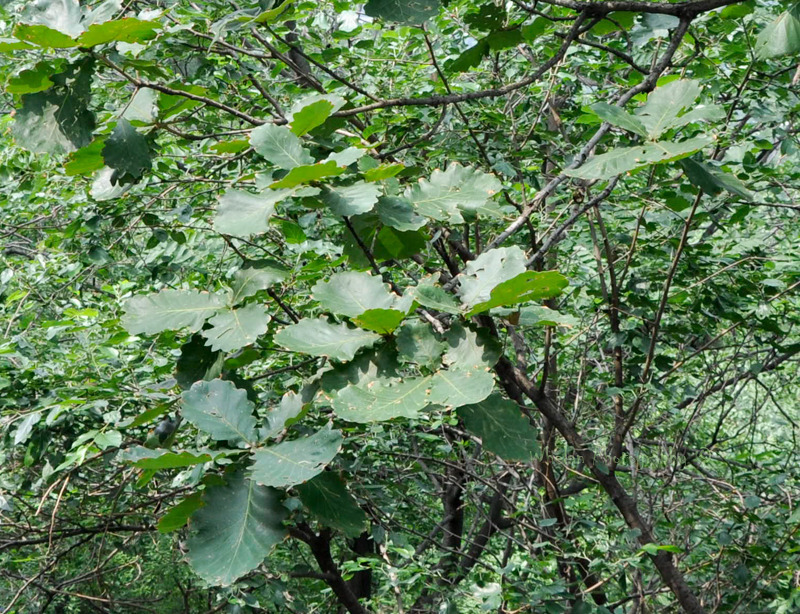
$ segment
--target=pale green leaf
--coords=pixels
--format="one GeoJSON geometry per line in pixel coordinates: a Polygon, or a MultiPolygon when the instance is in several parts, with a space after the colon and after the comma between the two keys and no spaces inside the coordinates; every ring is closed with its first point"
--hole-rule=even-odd
{"type": "Polygon", "coordinates": [[[380,277],[374,276],[366,272],[348,271],[334,274],[326,281],[319,281],[312,288],[312,297],[325,309],[333,313],[354,317],[359,315],[370,309],[391,309],[394,303],[394,297],[389,291],[387,286],[380,277]]]}
{"type": "Polygon", "coordinates": [[[499,181],[493,176],[471,168],[466,168],[457,163],[451,163],[445,171],[435,170],[429,180],[421,179],[418,184],[408,188],[403,196],[411,202],[419,214],[436,220],[461,224],[464,220],[460,210],[473,211],[485,205],[488,199],[495,195],[502,187],[499,181]]]}
{"type": "Polygon", "coordinates": [[[490,300],[492,289],[499,284],[526,272],[526,258],[523,250],[516,246],[497,248],[481,253],[477,258],[467,263],[463,273],[456,276],[459,283],[458,293],[463,304],[468,307],[490,300]]]}
{"type": "Polygon", "coordinates": [[[249,236],[254,234],[267,232],[269,226],[269,219],[274,212],[275,205],[292,194],[292,190],[265,190],[257,195],[234,189],[228,189],[221,195],[214,220],[214,229],[220,233],[238,236],[249,236]]]}
{"type": "Polygon", "coordinates": [[[306,318],[295,324],[286,327],[277,333],[274,338],[275,342],[290,350],[316,356],[326,356],[335,360],[346,361],[351,360],[360,349],[371,346],[380,339],[380,335],[359,329],[350,328],[345,323],[332,324],[323,319],[314,319],[306,318]]]}
{"type": "Polygon", "coordinates": [[[381,221],[385,224],[400,231],[414,231],[419,229],[426,225],[427,221],[415,212],[412,202],[406,198],[396,197],[379,197],[376,211],[381,221]]]}
{"type": "Polygon", "coordinates": [[[356,215],[370,211],[378,200],[381,189],[376,185],[360,181],[348,186],[330,187],[324,187],[321,197],[322,201],[331,209],[334,214],[341,216],[348,216],[356,215]]]}
{"type": "Polygon", "coordinates": [[[253,404],[247,398],[246,391],[238,388],[230,381],[216,379],[209,381],[199,381],[181,395],[183,401],[181,415],[198,429],[209,434],[213,440],[240,440],[252,444],[256,439],[256,423],[253,414],[253,404]]]}
{"type": "Polygon", "coordinates": [[[255,261],[245,268],[236,271],[231,286],[231,292],[229,304],[234,305],[244,299],[285,280],[289,276],[289,272],[284,266],[277,262],[265,261],[255,261]]]}
{"type": "Polygon", "coordinates": [[[362,387],[350,385],[338,391],[331,403],[333,410],[341,419],[351,422],[366,423],[390,420],[401,417],[414,419],[430,402],[428,396],[431,377],[409,377],[398,383],[388,382],[382,383],[378,380],[374,380],[362,387]]]}
{"type": "Polygon", "coordinates": [[[636,117],[628,113],[621,108],[601,102],[591,106],[593,112],[605,121],[624,129],[645,137],[647,136],[647,130],[643,123],[636,117]]]}
{"type": "Polygon", "coordinates": [[[206,319],[224,306],[224,300],[220,295],[184,290],[165,290],[160,293],[128,299],[125,304],[125,314],[121,321],[122,326],[132,334],[152,334],[167,330],[174,330],[188,327],[193,331],[199,330],[206,319]]]}
{"type": "Polygon", "coordinates": [[[492,290],[488,301],[476,304],[468,313],[468,317],[484,312],[496,307],[513,305],[534,300],[541,300],[558,296],[568,284],[567,278],[555,271],[539,272],[533,271],[526,271],[514,277],[495,286],[492,290]]]}
{"type": "Polygon", "coordinates": [[[270,318],[263,306],[256,303],[252,303],[244,307],[237,309],[228,309],[220,311],[208,321],[212,328],[204,329],[201,333],[208,341],[208,345],[215,351],[231,352],[253,343],[266,332],[270,318]]]}
{"type": "Polygon", "coordinates": [[[478,403],[487,397],[494,388],[494,378],[491,372],[483,369],[469,370],[439,370],[432,378],[429,398],[430,402],[446,406],[457,407],[468,404],[478,403]]]}
{"type": "Polygon", "coordinates": [[[767,59],[800,52],[800,3],[796,3],[790,9],[780,14],[780,16],[764,28],[758,35],[755,47],[757,56],[761,59],[767,59]]]}
{"type": "Polygon", "coordinates": [[[251,476],[254,481],[265,486],[286,487],[303,483],[317,475],[331,462],[338,452],[343,439],[340,431],[334,430],[329,425],[310,436],[283,442],[275,445],[255,450],[252,455],[254,462],[251,468],[251,476]]]}
{"type": "Polygon", "coordinates": [[[289,170],[299,166],[313,164],[314,160],[309,153],[303,146],[299,138],[287,127],[270,124],[265,124],[254,129],[250,136],[250,143],[254,150],[272,164],[280,168],[289,170]]]}

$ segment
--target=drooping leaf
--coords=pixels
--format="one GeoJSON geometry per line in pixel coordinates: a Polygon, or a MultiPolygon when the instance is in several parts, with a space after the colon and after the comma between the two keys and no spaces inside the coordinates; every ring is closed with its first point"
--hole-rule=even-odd
{"type": "Polygon", "coordinates": [[[707,164],[689,158],[685,158],[679,162],[692,183],[706,192],[713,195],[725,190],[748,200],[752,199],[752,193],[748,190],[744,184],[735,177],[707,164]]]}
{"type": "Polygon", "coordinates": [[[430,324],[419,320],[411,320],[403,324],[396,336],[396,342],[398,350],[398,355],[401,361],[410,362],[429,367],[438,364],[446,346],[445,342],[438,340],[434,334],[430,324]]]}
{"type": "Polygon", "coordinates": [[[125,119],[119,119],[112,133],[106,140],[102,151],[102,155],[106,165],[116,172],[111,182],[122,183],[134,182],[150,169],[152,161],[150,149],[145,136],[141,134],[125,119]]]}
{"type": "Polygon", "coordinates": [[[439,5],[439,0],[369,0],[364,8],[365,13],[371,17],[408,25],[421,25],[438,13],[439,5]]]}
{"type": "Polygon", "coordinates": [[[390,309],[394,303],[394,297],[388,290],[382,279],[365,272],[348,271],[334,274],[326,281],[319,281],[312,288],[312,297],[319,302],[323,308],[333,313],[354,317],[359,315],[370,309],[390,309]]]}
{"type": "Polygon", "coordinates": [[[353,323],[361,328],[372,331],[382,335],[390,334],[397,328],[406,316],[405,312],[394,309],[369,309],[353,319],[353,323]]]}
{"type": "Polygon", "coordinates": [[[467,263],[463,273],[458,276],[459,286],[458,293],[463,304],[468,307],[490,300],[491,292],[495,286],[524,273],[526,269],[526,260],[524,252],[518,247],[513,246],[506,248],[497,248],[483,252],[475,259],[467,263]]]}
{"type": "Polygon", "coordinates": [[[239,474],[227,476],[227,485],[209,487],[203,497],[204,506],[195,512],[189,520],[190,532],[187,557],[193,570],[208,583],[214,585],[228,585],[260,564],[274,546],[282,541],[286,535],[286,529],[281,524],[288,511],[281,505],[279,491],[261,486],[239,474]]]}
{"type": "Polygon", "coordinates": [[[214,229],[221,233],[237,236],[247,236],[266,232],[269,227],[269,219],[273,214],[276,204],[291,195],[291,190],[265,190],[258,194],[254,194],[234,189],[228,189],[221,195],[214,220],[214,229]]]}
{"type": "Polygon", "coordinates": [[[280,168],[288,170],[301,166],[313,164],[314,160],[308,151],[303,147],[299,137],[286,127],[272,124],[265,124],[253,130],[250,137],[250,143],[254,150],[272,164],[280,168]]]}
{"type": "Polygon", "coordinates": [[[507,461],[532,462],[539,454],[538,431],[522,413],[515,402],[503,398],[500,394],[495,393],[479,403],[463,406],[458,409],[458,414],[462,419],[467,430],[481,439],[484,447],[507,461]]]}
{"type": "Polygon", "coordinates": [[[125,302],[125,314],[121,321],[122,326],[132,334],[151,334],[188,327],[193,331],[199,330],[206,319],[224,306],[224,300],[220,295],[184,290],[165,290],[156,294],[133,297],[125,302]]]}
{"type": "Polygon", "coordinates": [[[766,26],[758,35],[755,47],[758,58],[767,59],[800,52],[800,3],[795,3],[790,9],[780,14],[778,18],[766,26]]]}
{"type": "Polygon", "coordinates": [[[89,110],[94,59],[89,58],[80,60],[70,65],[65,71],[49,76],[54,85],[47,90],[21,96],[22,107],[17,110],[12,131],[17,143],[32,152],[58,154],[75,150],[89,144],[95,124],[94,114],[89,110]]]}
{"type": "Polygon", "coordinates": [[[303,166],[298,166],[289,171],[286,176],[270,185],[271,189],[292,188],[298,185],[309,183],[328,177],[336,176],[345,172],[346,168],[338,166],[336,161],[331,160],[329,161],[303,166]]]}
{"type": "Polygon", "coordinates": [[[239,440],[250,443],[256,441],[256,423],[253,414],[253,404],[247,398],[246,391],[238,388],[231,382],[219,379],[208,381],[199,381],[181,395],[183,401],[181,415],[198,429],[209,434],[213,440],[239,440]]]}
{"type": "Polygon", "coordinates": [[[221,373],[224,356],[221,352],[214,351],[206,344],[205,339],[200,333],[194,333],[188,342],[181,346],[180,355],[176,363],[175,379],[183,390],[188,390],[196,382],[202,380],[208,380],[218,377],[221,373]]]}
{"type": "Polygon", "coordinates": [[[289,271],[280,263],[273,261],[257,261],[251,263],[246,267],[236,271],[231,287],[231,294],[229,304],[236,305],[242,300],[285,280],[289,275],[289,271]]]}
{"type": "Polygon", "coordinates": [[[491,372],[484,369],[468,370],[454,369],[456,370],[440,370],[431,378],[430,394],[429,398],[430,402],[453,407],[477,403],[489,396],[494,388],[494,378],[491,372]]]}
{"type": "Polygon", "coordinates": [[[207,321],[212,327],[202,331],[203,336],[207,339],[211,348],[216,351],[230,352],[254,343],[258,337],[266,332],[270,318],[263,306],[256,303],[252,303],[238,309],[228,309],[220,311],[207,321]]]}
{"type": "Polygon", "coordinates": [[[360,181],[348,186],[330,187],[323,188],[322,201],[331,209],[334,214],[341,216],[352,216],[370,211],[378,200],[381,189],[376,185],[360,181]]]}
{"type": "Polygon", "coordinates": [[[197,492],[186,497],[179,503],[170,508],[158,521],[157,528],[160,533],[169,533],[183,528],[187,523],[192,514],[205,505],[202,497],[202,493],[197,492]]]}
{"type": "Polygon", "coordinates": [[[430,403],[428,388],[431,380],[430,376],[408,378],[398,383],[374,381],[363,387],[350,385],[340,390],[331,401],[334,412],[342,419],[351,422],[366,423],[390,420],[400,417],[414,418],[430,403]]]}
{"type": "Polygon", "coordinates": [[[346,361],[351,360],[359,349],[371,346],[381,337],[377,334],[359,329],[350,328],[344,322],[337,325],[331,324],[324,319],[314,319],[306,318],[295,324],[286,327],[277,333],[274,338],[275,342],[290,350],[316,356],[325,356],[335,360],[346,361]]]}
{"type": "Polygon", "coordinates": [[[474,211],[482,206],[502,188],[500,182],[493,176],[471,168],[466,168],[457,163],[451,163],[445,171],[435,170],[429,180],[420,180],[418,184],[407,189],[404,196],[411,201],[419,214],[436,220],[460,223],[464,221],[460,210],[474,211]]]}
{"type": "Polygon", "coordinates": [[[328,425],[310,436],[277,444],[255,450],[252,455],[254,462],[251,468],[251,476],[254,481],[265,486],[286,487],[303,483],[317,475],[331,462],[338,452],[343,439],[340,431],[333,429],[328,425]]]}
{"type": "Polygon", "coordinates": [[[678,160],[695,153],[711,142],[709,137],[696,137],[680,142],[659,141],[634,147],[617,148],[607,153],[592,157],[584,164],[576,169],[565,169],[564,173],[571,176],[586,179],[607,179],[623,173],[643,168],[652,164],[663,163],[678,160]]]}
{"type": "Polygon", "coordinates": [[[468,313],[468,317],[501,306],[509,306],[525,302],[550,298],[560,295],[562,291],[568,284],[567,278],[555,271],[542,272],[526,271],[495,286],[492,290],[488,301],[476,304],[468,313]]]}
{"type": "Polygon", "coordinates": [[[154,89],[146,88],[140,88],[136,90],[123,114],[123,118],[132,121],[147,123],[151,123],[155,118],[157,114],[157,94],[154,89]]]}
{"type": "Polygon", "coordinates": [[[333,161],[338,167],[347,167],[362,158],[366,154],[365,150],[357,147],[350,147],[338,152],[332,152],[323,162],[333,161]]]}
{"type": "Polygon", "coordinates": [[[348,537],[358,537],[364,530],[367,518],[365,513],[358,505],[339,476],[333,472],[329,471],[320,474],[309,481],[296,487],[302,502],[323,525],[340,530],[348,537]]]}

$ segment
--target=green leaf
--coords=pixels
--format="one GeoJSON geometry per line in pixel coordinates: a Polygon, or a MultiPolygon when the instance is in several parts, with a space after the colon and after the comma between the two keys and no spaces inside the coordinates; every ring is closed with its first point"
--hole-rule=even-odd
{"type": "Polygon", "coordinates": [[[489,43],[485,38],[479,40],[471,47],[462,52],[456,59],[449,63],[447,67],[450,72],[465,72],[480,65],[481,61],[489,54],[489,43]]]}
{"type": "Polygon", "coordinates": [[[376,211],[381,221],[385,224],[400,231],[415,231],[426,225],[427,221],[414,211],[413,203],[409,200],[405,198],[395,197],[379,197],[376,211]]]}
{"type": "Polygon", "coordinates": [[[334,187],[324,187],[321,198],[324,203],[338,216],[352,216],[370,211],[378,200],[381,191],[378,186],[361,181],[348,186],[334,187]]]}
{"type": "Polygon", "coordinates": [[[405,167],[402,163],[389,163],[387,164],[382,164],[374,168],[369,169],[364,172],[364,177],[367,182],[373,182],[382,181],[396,175],[402,171],[405,167]]]}
{"type": "Polygon", "coordinates": [[[791,8],[783,13],[760,32],[757,38],[755,48],[758,59],[767,59],[800,52],[800,3],[795,3],[791,8]]]}
{"type": "Polygon", "coordinates": [[[342,420],[359,423],[367,423],[390,420],[401,417],[414,419],[430,402],[428,397],[431,376],[406,378],[398,383],[387,382],[382,384],[379,380],[370,381],[366,387],[360,387],[352,384],[338,391],[333,399],[330,399],[333,410],[342,420]]]}
{"type": "Polygon", "coordinates": [[[420,25],[439,13],[439,0],[369,0],[363,9],[367,16],[408,25],[420,25]]]}
{"type": "Polygon", "coordinates": [[[182,528],[186,525],[191,515],[205,505],[201,493],[197,492],[185,498],[179,503],[168,510],[158,521],[157,528],[160,533],[166,533],[173,532],[182,528]]]}
{"type": "Polygon", "coordinates": [[[341,175],[347,168],[339,167],[335,161],[329,161],[306,166],[299,166],[292,169],[286,176],[270,185],[271,189],[286,188],[292,188],[298,185],[313,182],[323,178],[341,175]]]}
{"type": "Polygon", "coordinates": [[[38,62],[33,69],[27,69],[22,71],[17,75],[9,79],[5,89],[8,93],[17,94],[24,94],[40,92],[48,89],[55,84],[50,78],[57,69],[53,63],[47,62],[38,62]]]}
{"type": "Polygon", "coordinates": [[[175,377],[178,384],[183,390],[188,390],[196,381],[214,379],[221,374],[224,355],[220,352],[213,351],[206,343],[204,337],[198,333],[194,333],[188,342],[182,345],[180,349],[180,356],[176,363],[175,377]]]}
{"type": "Polygon", "coordinates": [[[88,145],[71,153],[64,167],[65,172],[67,176],[85,175],[89,175],[105,166],[102,155],[102,151],[105,143],[105,137],[100,137],[95,139],[88,145]]]}
{"type": "Polygon", "coordinates": [[[231,292],[229,304],[236,305],[244,299],[283,281],[289,277],[289,271],[280,263],[273,261],[254,261],[244,268],[236,271],[231,287],[231,292]]]}
{"type": "Polygon", "coordinates": [[[247,398],[245,390],[237,388],[232,382],[218,379],[196,382],[191,389],[182,393],[183,402],[181,415],[198,429],[209,434],[213,440],[239,440],[249,443],[256,441],[255,419],[252,413],[254,406],[247,398]]]}
{"type": "Polygon", "coordinates": [[[17,110],[12,131],[15,139],[20,146],[35,153],[45,153],[58,154],[75,150],[89,144],[95,124],[94,114],[89,110],[93,72],[93,58],[86,58],[73,63],[63,72],[50,76],[55,85],[44,91],[21,96],[22,106],[17,110]]]}
{"type": "Polygon", "coordinates": [[[325,319],[314,319],[306,318],[297,323],[286,327],[277,333],[274,338],[275,342],[290,350],[316,356],[325,356],[335,360],[344,361],[352,360],[358,350],[371,346],[380,339],[379,335],[359,329],[353,329],[342,323],[337,325],[328,323],[325,319]]]}
{"type": "Polygon", "coordinates": [[[91,47],[112,42],[141,43],[155,38],[161,26],[156,22],[129,17],[90,25],[86,31],[78,37],[77,41],[81,47],[91,47]]]}
{"type": "Polygon", "coordinates": [[[706,192],[713,195],[725,190],[748,200],[752,200],[752,193],[735,177],[707,164],[688,158],[679,161],[689,179],[692,183],[706,192]]]}
{"type": "Polygon", "coordinates": [[[348,491],[343,481],[333,472],[328,471],[320,474],[304,484],[298,485],[296,489],[302,502],[320,522],[324,526],[340,530],[347,536],[353,538],[357,537],[364,531],[367,519],[366,515],[348,491]]]}
{"type": "Polygon", "coordinates": [[[493,176],[471,168],[466,168],[456,163],[451,163],[445,171],[435,170],[428,181],[420,180],[418,184],[407,189],[404,196],[411,201],[419,214],[436,220],[462,224],[464,220],[460,211],[474,211],[484,206],[488,200],[498,192],[502,187],[499,181],[493,176]]]}
{"type": "Polygon", "coordinates": [[[607,153],[592,157],[587,162],[577,169],[565,169],[564,173],[570,176],[586,179],[607,179],[623,173],[643,168],[652,164],[671,162],[688,156],[698,151],[711,142],[709,137],[697,137],[684,141],[675,143],[666,141],[660,141],[634,147],[618,148],[607,153]]]}
{"type": "Polygon", "coordinates": [[[313,164],[314,160],[308,151],[302,145],[301,141],[292,131],[285,127],[272,124],[265,124],[254,129],[250,136],[250,143],[254,150],[272,164],[280,168],[288,170],[301,166],[313,164]]]}
{"type": "Polygon", "coordinates": [[[479,303],[490,301],[493,288],[503,282],[518,276],[526,271],[526,258],[524,252],[519,247],[514,246],[506,248],[497,248],[483,252],[475,259],[467,263],[463,273],[456,276],[459,283],[458,293],[464,305],[470,307],[479,303]]]}
{"type": "Polygon", "coordinates": [[[316,94],[302,100],[294,107],[289,123],[292,133],[299,137],[309,132],[324,123],[331,114],[339,110],[346,102],[343,98],[333,95],[316,94]]]}
{"type": "Polygon", "coordinates": [[[258,194],[254,194],[234,189],[228,189],[221,195],[214,220],[214,229],[223,234],[228,234],[236,236],[247,236],[264,233],[269,229],[269,219],[274,212],[275,205],[292,194],[292,190],[264,190],[258,194]]]}
{"type": "Polygon", "coordinates": [[[494,388],[494,378],[491,372],[483,369],[469,370],[440,370],[431,378],[430,401],[444,406],[459,407],[463,405],[477,403],[489,396],[494,388]]]}
{"type": "Polygon", "coordinates": [[[102,155],[106,165],[115,170],[116,182],[113,176],[111,182],[124,183],[138,180],[147,171],[151,168],[151,154],[147,139],[141,134],[125,119],[119,119],[112,133],[106,140],[102,151],[102,155]]]}
{"type": "Polygon", "coordinates": [[[446,347],[445,343],[436,338],[430,324],[417,320],[413,320],[403,324],[396,337],[396,342],[400,361],[415,363],[421,366],[431,367],[440,362],[440,358],[446,347]]]}
{"type": "Polygon", "coordinates": [[[382,335],[389,334],[396,329],[406,316],[405,312],[392,309],[370,309],[353,319],[353,323],[361,328],[376,332],[382,335]]]}
{"type": "Polygon", "coordinates": [[[621,108],[601,102],[591,106],[592,111],[599,117],[605,121],[624,129],[631,131],[641,136],[648,137],[647,129],[641,121],[636,117],[628,113],[621,108]]]}
{"type": "Polygon", "coordinates": [[[224,299],[218,295],[193,291],[165,290],[157,294],[133,297],[125,302],[125,313],[120,324],[131,334],[151,334],[188,327],[193,331],[199,330],[206,319],[224,306],[224,299]]]}
{"type": "Polygon", "coordinates": [[[539,452],[538,431],[522,413],[516,403],[503,398],[500,394],[495,393],[479,403],[463,406],[458,409],[458,415],[462,419],[467,430],[481,439],[484,448],[511,462],[531,462],[537,458],[539,452]]]}
{"type": "Polygon", "coordinates": [[[187,557],[193,570],[208,583],[214,585],[230,585],[238,578],[258,567],[273,547],[285,538],[286,530],[281,523],[288,513],[281,503],[278,491],[258,485],[238,474],[227,477],[227,485],[209,487],[203,497],[204,506],[193,514],[189,522],[191,531],[188,541],[187,557]]]}
{"type": "Polygon", "coordinates": [[[312,288],[312,297],[325,309],[333,313],[354,317],[372,309],[390,309],[394,304],[394,298],[380,277],[374,276],[366,272],[348,271],[332,275],[328,281],[319,281],[312,288]]]}
{"type": "Polygon", "coordinates": [[[331,462],[338,452],[343,439],[340,431],[331,429],[330,424],[310,436],[290,441],[285,441],[272,446],[255,450],[252,455],[254,462],[251,468],[251,476],[254,481],[265,486],[286,487],[303,483],[317,475],[331,462]]]}
{"type": "Polygon", "coordinates": [[[202,330],[202,335],[206,337],[212,349],[216,351],[230,352],[254,343],[258,337],[266,332],[270,318],[263,306],[256,303],[252,303],[244,307],[220,311],[208,321],[212,328],[202,330]]]}
{"type": "Polygon", "coordinates": [[[20,40],[40,47],[58,49],[63,49],[77,47],[78,43],[71,37],[59,31],[43,25],[34,25],[18,24],[13,31],[13,36],[20,40]]]}
{"type": "Polygon", "coordinates": [[[429,237],[421,232],[417,231],[402,232],[390,227],[383,227],[378,233],[374,245],[374,255],[377,260],[384,260],[395,259],[400,260],[424,252],[429,237]]]}
{"type": "Polygon", "coordinates": [[[184,450],[177,452],[161,449],[150,449],[140,446],[134,446],[120,454],[120,460],[132,463],[136,467],[144,469],[163,469],[187,467],[212,461],[212,456],[207,453],[184,450]]]}
{"type": "Polygon", "coordinates": [[[476,304],[468,313],[467,317],[501,306],[508,306],[535,300],[541,300],[558,296],[568,284],[567,278],[555,271],[542,272],[526,271],[514,277],[495,286],[492,290],[488,301],[476,304]]]}

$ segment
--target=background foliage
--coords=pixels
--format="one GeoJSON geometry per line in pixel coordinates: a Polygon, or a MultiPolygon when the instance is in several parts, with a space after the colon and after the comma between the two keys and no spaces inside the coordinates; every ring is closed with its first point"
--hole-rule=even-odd
{"type": "Polygon", "coordinates": [[[320,2],[11,0],[2,3],[3,150],[0,297],[0,606],[3,612],[578,612],[794,612],[800,609],[798,395],[800,249],[798,144],[800,5],[791,2],[515,0],[320,2]]]}

